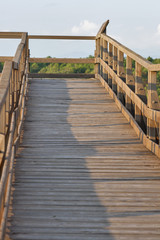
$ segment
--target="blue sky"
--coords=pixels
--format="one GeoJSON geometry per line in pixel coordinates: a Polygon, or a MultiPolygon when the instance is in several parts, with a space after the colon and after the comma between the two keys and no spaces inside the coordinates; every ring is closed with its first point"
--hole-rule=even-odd
{"type": "MultiPolygon", "coordinates": [[[[132,1],[128,0],[83,0],[79,1],[75,0],[22,0],[6,0],[1,3],[0,26],[0,31],[26,31],[30,34],[76,35],[95,35],[103,22],[109,18],[110,22],[107,33],[123,44],[145,57],[151,56],[160,58],[160,0],[154,0],[150,1],[142,0],[136,0],[132,1]]],[[[32,40],[30,43],[31,55],[35,57],[45,57],[49,55],[53,57],[83,57],[94,53],[94,49],[95,45],[94,41],[66,41],[68,42],[51,40],[46,41],[40,40],[32,40]]],[[[0,55],[14,55],[18,40],[7,40],[9,41],[0,40],[0,55]]]]}

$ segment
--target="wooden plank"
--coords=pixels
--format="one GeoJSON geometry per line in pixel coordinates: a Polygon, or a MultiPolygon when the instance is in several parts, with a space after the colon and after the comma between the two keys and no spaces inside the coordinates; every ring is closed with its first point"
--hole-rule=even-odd
{"type": "MultiPolygon", "coordinates": [[[[94,79],[63,79],[30,79],[27,106],[27,112],[25,118],[23,137],[14,165],[14,172],[15,176],[12,189],[12,199],[9,210],[6,239],[66,239],[87,239],[91,240],[120,239],[159,239],[159,215],[160,206],[159,202],[160,194],[159,188],[160,174],[160,166],[158,158],[145,148],[114,102],[98,81],[94,79]]],[[[103,85],[114,94],[105,81],[101,79],[103,85]]],[[[126,110],[119,101],[119,108],[126,110]]]]}
{"type": "MultiPolygon", "coordinates": [[[[124,56],[123,51],[122,53],[119,49],[118,51],[118,59],[117,72],[117,76],[122,79],[124,78],[124,65],[123,67],[124,56]]],[[[119,100],[123,103],[124,103],[124,93],[122,89],[118,83],[117,85],[117,96],[119,100]]]]}
{"type": "Polygon", "coordinates": [[[160,64],[152,64],[149,68],[150,71],[160,71],[160,64]]]}
{"type": "Polygon", "coordinates": [[[8,39],[6,38],[18,39],[22,37],[22,32],[0,32],[0,38],[5,38],[8,39]]]}
{"type": "Polygon", "coordinates": [[[0,56],[0,62],[11,61],[13,60],[13,57],[4,56],[0,56]]]}
{"type": "Polygon", "coordinates": [[[78,58],[80,59],[76,58],[30,58],[29,61],[31,63],[75,63],[73,64],[80,63],[95,63],[95,59],[93,58],[78,58]]]}
{"type": "Polygon", "coordinates": [[[23,51],[24,45],[25,44],[21,43],[18,45],[17,51],[16,49],[16,53],[13,59],[14,65],[14,69],[18,69],[20,62],[21,56],[23,51]]]}
{"type": "MultiPolygon", "coordinates": [[[[103,61],[108,62],[108,42],[106,42],[106,41],[102,39],[103,41],[103,61]]],[[[108,74],[105,68],[103,66],[103,77],[108,83],[108,74]]]]}
{"type": "MultiPolygon", "coordinates": [[[[135,93],[146,105],[146,97],[144,87],[142,81],[142,66],[136,62],[135,65],[135,93]]],[[[142,126],[142,115],[141,111],[135,103],[135,118],[136,122],[140,125],[141,128],[142,126]]]]}
{"type": "Polygon", "coordinates": [[[55,74],[53,73],[48,74],[50,73],[29,73],[28,76],[30,78],[42,78],[40,79],[45,78],[94,78],[95,75],[93,74],[77,73],[73,74],[62,74],[58,73],[60,74],[56,73],[55,74]]]}
{"type": "Polygon", "coordinates": [[[28,35],[28,38],[31,39],[52,39],[67,40],[94,40],[97,38],[94,36],[64,36],[60,35],[62,36],[58,35],[60,36],[54,35],[28,35]]]}
{"type": "Polygon", "coordinates": [[[22,33],[22,37],[21,42],[22,44],[26,44],[28,33],[26,32],[27,33],[22,33]]]}
{"type": "MultiPolygon", "coordinates": [[[[135,91],[135,81],[132,71],[132,59],[128,56],[127,55],[126,62],[126,83],[132,91],[135,91]]],[[[131,113],[133,112],[132,106],[132,102],[129,96],[127,94],[126,97],[126,106],[127,110],[131,113]]]]}
{"type": "Polygon", "coordinates": [[[4,65],[1,77],[0,84],[0,111],[1,109],[5,103],[6,97],[9,90],[10,78],[11,78],[12,70],[12,62],[10,61],[6,61],[4,65]]]}
{"type": "MultiPolygon", "coordinates": [[[[148,93],[147,104],[149,108],[159,110],[160,108],[159,98],[158,95],[156,86],[157,78],[157,74],[158,73],[149,71],[148,74],[148,93]]],[[[147,122],[147,132],[149,139],[150,139],[155,142],[156,142],[158,136],[159,139],[159,132],[157,134],[157,131],[158,131],[155,127],[159,128],[159,123],[157,127],[157,123],[150,119],[148,119],[147,122]],[[157,135],[156,137],[156,133],[157,135]]]]}
{"type": "MultiPolygon", "coordinates": [[[[115,47],[113,47],[113,71],[117,73],[118,63],[118,49],[115,47]]],[[[112,78],[112,88],[115,93],[117,93],[117,86],[116,82],[114,78],[112,78]]]]}

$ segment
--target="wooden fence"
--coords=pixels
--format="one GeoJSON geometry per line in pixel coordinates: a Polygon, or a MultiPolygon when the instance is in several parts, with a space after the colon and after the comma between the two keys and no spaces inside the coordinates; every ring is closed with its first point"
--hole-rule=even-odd
{"type": "MultiPolygon", "coordinates": [[[[95,62],[95,58],[29,58],[29,63],[64,63],[69,64],[67,63],[78,64],[76,63],[94,64],[95,62]]],[[[94,40],[97,38],[94,36],[67,36],[45,35],[29,35],[28,38],[34,40],[32,39],[38,40],[42,39],[47,40],[85,40],[94,40]]],[[[43,73],[39,74],[31,73],[30,72],[29,77],[37,78],[35,77],[41,78],[48,77],[52,78],[56,77],[60,78],[61,77],[66,77],[70,78],[75,77],[81,77],[83,78],[94,77],[94,74],[79,73],[71,74],[58,74],[60,73],[52,74],[51,73],[49,74],[43,73]]]]}
{"type": "Polygon", "coordinates": [[[28,38],[27,33],[20,33],[16,35],[15,33],[4,33],[6,34],[0,33],[0,37],[16,38],[14,37],[20,38],[21,36],[21,41],[13,58],[5,57],[1,57],[0,61],[4,62],[4,65],[0,81],[0,169],[1,173],[0,192],[0,239],[4,239],[5,228],[7,216],[10,197],[11,180],[12,178],[14,157],[18,146],[24,113],[26,90],[27,92],[27,81],[28,53],[28,38]]]}
{"type": "Polygon", "coordinates": [[[102,26],[96,37],[96,52],[95,50],[96,64],[95,77],[99,79],[115,101],[125,116],[131,124],[135,130],[137,134],[147,148],[160,157],[159,145],[160,143],[159,139],[160,109],[160,105],[156,87],[157,72],[160,71],[160,64],[153,64],[132,51],[121,44],[107,35],[105,31],[109,21],[106,21],[102,26]],[[142,80],[142,67],[146,68],[148,72],[147,86],[147,95],[142,80]],[[124,56],[126,61],[126,68],[124,62],[124,56]],[[133,70],[133,63],[135,64],[135,68],[133,70]]]}
{"type": "MultiPolygon", "coordinates": [[[[156,87],[156,77],[157,71],[160,71],[160,64],[153,64],[135,53],[107,35],[106,30],[109,21],[106,21],[100,29],[96,37],[90,36],[43,36],[29,35],[26,33],[4,33],[0,32],[0,38],[17,38],[21,39],[14,57],[0,57],[0,62],[5,62],[1,76],[0,83],[0,169],[1,173],[0,192],[0,238],[4,239],[5,228],[9,203],[10,195],[11,182],[13,170],[13,163],[20,136],[24,114],[25,102],[28,80],[29,63],[37,62],[42,63],[95,63],[95,77],[99,79],[107,90],[123,113],[135,130],[138,136],[143,142],[146,147],[160,157],[159,144],[160,105],[156,87]],[[29,43],[29,39],[42,39],[85,40],[96,40],[95,58],[91,59],[72,58],[68,59],[62,58],[30,58],[28,49],[29,43]],[[142,67],[146,68],[148,73],[147,95],[142,80],[142,67]],[[123,63],[125,58],[126,65],[123,63]],[[134,62],[135,68],[132,67],[134,62]]],[[[86,75],[78,75],[82,77],[86,75]]],[[[42,76],[47,78],[47,75],[42,76]]],[[[56,77],[61,76],[56,74],[56,77]]]]}

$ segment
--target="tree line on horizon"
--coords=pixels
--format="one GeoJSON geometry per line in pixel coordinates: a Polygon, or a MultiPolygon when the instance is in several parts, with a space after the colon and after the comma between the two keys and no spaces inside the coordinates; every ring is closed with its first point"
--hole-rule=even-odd
{"type": "MultiPolygon", "coordinates": [[[[76,73],[83,73],[94,74],[94,64],[81,64],[63,63],[30,63],[30,72],[33,73],[76,73]]],[[[147,88],[148,71],[146,68],[142,67],[142,80],[144,84],[144,86],[147,90],[147,88]]],[[[157,88],[158,94],[160,97],[160,70],[157,74],[157,88]]],[[[160,58],[153,59],[153,58],[149,56],[147,59],[149,61],[153,63],[154,64],[160,64],[160,58]]],[[[133,61],[132,64],[132,69],[133,75],[135,72],[135,61],[133,61]]],[[[2,72],[3,68],[3,63],[0,63],[0,72],[2,72]]],[[[126,59],[124,59],[124,66],[126,69],[126,59]]],[[[94,58],[94,56],[90,55],[86,58],[94,58]]],[[[51,56],[46,57],[49,58],[51,58],[51,56]]]]}
{"type": "MultiPolygon", "coordinates": [[[[65,74],[72,73],[87,73],[94,74],[94,64],[90,64],[80,63],[76,64],[68,63],[31,63],[30,66],[30,72],[33,73],[67,73],[65,74]]],[[[94,58],[94,56],[90,55],[86,58],[94,58]]],[[[47,58],[51,58],[49,55],[47,58]]]]}

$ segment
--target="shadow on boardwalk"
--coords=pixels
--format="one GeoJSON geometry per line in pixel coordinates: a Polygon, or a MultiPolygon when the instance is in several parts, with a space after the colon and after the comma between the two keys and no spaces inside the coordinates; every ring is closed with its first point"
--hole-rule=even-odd
{"type": "MultiPolygon", "coordinates": [[[[8,235],[10,239],[21,239],[56,240],[60,239],[71,240],[80,240],[85,239],[89,240],[114,239],[110,233],[107,213],[106,209],[100,201],[95,189],[94,182],[95,180],[87,166],[87,164],[91,166],[96,179],[100,175],[96,171],[99,159],[95,147],[101,143],[94,139],[93,132],[97,124],[92,117],[86,116],[88,109],[91,114],[95,112],[94,101],[91,99],[87,100],[88,95],[85,95],[85,87],[79,90],[81,94],[76,91],[76,86],[78,79],[70,88],[71,83],[62,79],[54,80],[49,80],[34,80],[30,82],[27,106],[27,113],[24,126],[24,134],[19,153],[16,160],[15,169],[15,180],[13,186],[13,195],[12,208],[8,223],[8,235]],[[92,131],[89,125],[94,128],[92,131]]],[[[100,195],[103,201],[106,196],[104,189],[98,189],[100,195]]]]}
{"type": "Polygon", "coordinates": [[[49,240],[112,240],[159,239],[158,231],[160,222],[160,210],[159,201],[160,197],[159,184],[160,175],[158,159],[147,150],[143,146],[130,126],[97,80],[93,79],[56,79],[52,80],[46,79],[42,80],[34,79],[30,83],[27,106],[27,113],[24,125],[24,135],[15,164],[15,173],[12,191],[12,199],[8,221],[7,239],[20,240],[26,239],[49,240]]]}

